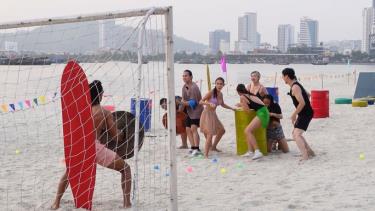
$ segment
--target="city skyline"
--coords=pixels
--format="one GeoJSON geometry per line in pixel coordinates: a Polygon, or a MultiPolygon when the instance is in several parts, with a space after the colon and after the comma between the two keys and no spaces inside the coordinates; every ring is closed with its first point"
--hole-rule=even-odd
{"type": "MultiPolygon", "coordinates": [[[[176,35],[208,45],[208,32],[217,29],[223,29],[230,32],[233,38],[238,38],[237,24],[237,20],[239,16],[247,12],[256,12],[258,16],[258,31],[262,36],[262,42],[267,42],[277,46],[277,26],[281,24],[290,24],[298,27],[300,18],[304,16],[310,17],[319,21],[320,41],[339,40],[362,40],[362,10],[366,7],[371,7],[374,2],[367,0],[358,0],[354,4],[352,0],[332,0],[328,1],[318,0],[314,0],[305,1],[295,0],[273,1],[271,5],[269,1],[261,1],[251,0],[244,2],[239,1],[221,2],[203,2],[194,0],[190,1],[176,1],[168,0],[152,1],[140,0],[136,1],[110,0],[103,2],[94,2],[86,0],[70,0],[55,2],[44,0],[36,0],[32,2],[27,2],[19,0],[7,1],[5,3],[7,7],[0,7],[0,22],[18,21],[27,19],[31,19],[91,13],[108,11],[125,10],[155,6],[166,6],[170,5],[174,7],[174,30],[176,35]],[[336,24],[337,19],[346,24],[336,24]],[[335,30],[331,30],[334,25],[335,30]]],[[[232,38],[232,43],[236,40],[232,38]]]]}

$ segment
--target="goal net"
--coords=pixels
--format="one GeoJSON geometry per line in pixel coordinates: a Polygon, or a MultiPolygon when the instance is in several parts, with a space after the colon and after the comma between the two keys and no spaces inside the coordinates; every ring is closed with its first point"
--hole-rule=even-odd
{"type": "MultiPolygon", "coordinates": [[[[77,61],[84,71],[89,83],[95,80],[100,80],[104,90],[101,106],[112,112],[116,112],[114,121],[127,116],[124,140],[126,147],[115,145],[119,151],[126,149],[125,162],[131,167],[131,200],[133,208],[141,210],[154,210],[177,209],[176,191],[175,138],[174,106],[168,106],[168,111],[163,110],[159,105],[159,99],[168,98],[168,105],[174,105],[174,80],[172,43],[172,8],[168,7],[119,12],[53,19],[24,21],[15,23],[0,24],[0,167],[0,210],[40,210],[49,209],[55,199],[59,180],[69,166],[81,164],[67,164],[64,152],[64,137],[62,112],[61,77],[68,60],[77,61]],[[166,130],[162,124],[162,118],[167,111],[172,129],[166,130]]],[[[121,174],[117,171],[97,165],[92,206],[94,210],[114,210],[121,209],[123,205],[123,192],[121,184],[121,174]]],[[[70,210],[75,207],[75,199],[69,186],[63,196],[60,205],[61,210],[70,210]]],[[[101,134],[109,131],[95,131],[101,134]]]]}

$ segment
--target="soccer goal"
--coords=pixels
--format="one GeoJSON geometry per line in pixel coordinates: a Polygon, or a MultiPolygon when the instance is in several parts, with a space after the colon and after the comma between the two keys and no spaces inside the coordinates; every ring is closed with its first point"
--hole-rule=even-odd
{"type": "Polygon", "coordinates": [[[74,175],[68,170],[69,184],[61,200],[60,208],[67,210],[77,207],[98,210],[117,210],[122,208],[124,195],[121,172],[100,166],[89,156],[90,149],[100,143],[118,154],[131,168],[131,198],[132,208],[136,210],[177,210],[177,175],[175,151],[176,145],[174,70],[173,45],[173,20],[172,7],[165,7],[57,18],[13,22],[0,24],[0,167],[0,210],[48,210],[55,200],[57,189],[61,177],[68,169],[79,168],[79,173],[74,175]],[[106,127],[107,120],[96,121],[91,117],[87,118],[94,123],[93,131],[86,132],[86,121],[82,120],[75,127],[69,120],[76,121],[86,111],[92,111],[90,93],[85,91],[68,102],[65,97],[66,87],[62,81],[62,74],[76,74],[80,67],[89,83],[70,81],[71,89],[81,88],[86,91],[88,84],[95,80],[100,80],[104,91],[100,102],[101,106],[111,113],[114,124],[123,135],[123,139],[117,143],[110,134],[110,128],[106,127]],[[75,105],[76,112],[68,118],[64,118],[65,105],[75,105]],[[92,201],[80,206],[77,198],[85,194],[92,195],[92,201]],[[167,98],[168,108],[165,112],[159,105],[160,98],[167,98]],[[74,134],[94,133],[94,141],[85,136],[75,139],[74,134]],[[81,178],[88,164],[91,168],[90,178],[81,178]],[[163,128],[162,119],[167,116],[169,129],[163,128]],[[69,127],[71,140],[67,141],[67,124],[69,127]],[[77,104],[75,98],[89,104],[77,104]],[[82,151],[74,151],[76,145],[80,145],[82,151]],[[71,177],[75,177],[77,184],[71,182],[71,177]],[[91,187],[85,189],[88,180],[91,187]],[[79,163],[76,158],[83,158],[79,163]],[[78,187],[78,192],[71,191],[78,187]],[[89,158],[94,161],[91,166],[89,158]]]}

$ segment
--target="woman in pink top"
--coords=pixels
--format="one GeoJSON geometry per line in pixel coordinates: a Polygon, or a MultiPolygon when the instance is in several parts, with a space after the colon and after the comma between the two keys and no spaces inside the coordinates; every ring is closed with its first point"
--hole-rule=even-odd
{"type": "Polygon", "coordinates": [[[208,158],[208,154],[210,150],[219,152],[221,151],[217,149],[217,145],[225,132],[224,126],[218,118],[216,111],[217,106],[221,106],[224,108],[233,110],[235,109],[225,104],[223,99],[223,95],[221,91],[224,86],[224,79],[220,77],[215,80],[215,88],[207,93],[200,102],[201,105],[206,105],[201,115],[200,122],[201,132],[203,132],[205,136],[206,140],[204,154],[206,158],[208,158]],[[214,143],[212,143],[212,140],[215,135],[214,143]]]}

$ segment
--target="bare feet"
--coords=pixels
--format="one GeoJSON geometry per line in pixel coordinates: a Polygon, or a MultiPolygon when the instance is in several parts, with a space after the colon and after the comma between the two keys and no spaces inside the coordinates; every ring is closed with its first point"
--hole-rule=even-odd
{"type": "Polygon", "coordinates": [[[55,202],[51,205],[50,210],[55,210],[59,209],[59,203],[57,202],[55,202]]]}
{"type": "Polygon", "coordinates": [[[179,149],[188,149],[188,146],[183,145],[179,147],[177,148],[179,149]]]}
{"type": "Polygon", "coordinates": [[[212,147],[211,150],[214,151],[219,152],[223,152],[215,147],[212,147]]]}
{"type": "Polygon", "coordinates": [[[315,157],[316,155],[314,151],[310,150],[308,152],[309,157],[315,157]]]}
{"type": "Polygon", "coordinates": [[[128,205],[124,204],[124,208],[127,209],[132,207],[131,203],[127,204],[128,205]]]}
{"type": "Polygon", "coordinates": [[[309,156],[307,155],[302,155],[302,156],[299,161],[299,164],[302,164],[309,159],[309,156]]]}

